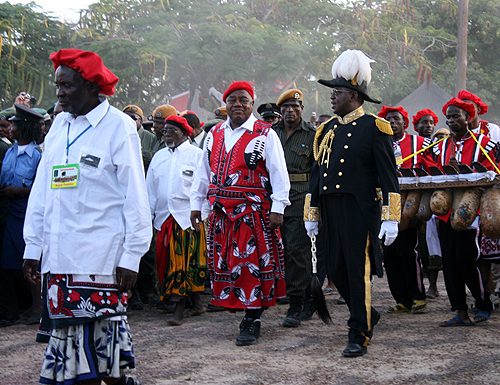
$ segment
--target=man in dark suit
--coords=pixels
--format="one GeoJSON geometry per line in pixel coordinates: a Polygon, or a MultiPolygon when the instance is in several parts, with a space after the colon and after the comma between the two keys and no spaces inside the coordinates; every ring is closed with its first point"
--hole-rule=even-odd
{"type": "Polygon", "coordinates": [[[305,225],[309,235],[317,233],[320,217],[322,222],[323,244],[318,246],[324,248],[328,276],[332,278],[341,295],[345,299],[350,311],[349,328],[349,344],[343,352],[344,356],[352,357],[364,355],[373,333],[373,326],[380,320],[380,315],[371,305],[371,276],[373,272],[382,277],[382,261],[380,244],[377,238],[385,238],[385,245],[392,243],[397,236],[400,216],[400,198],[395,161],[392,145],[392,131],[388,122],[373,115],[366,115],[361,105],[365,102],[381,103],[368,96],[367,88],[371,78],[370,60],[360,51],[349,50],[343,53],[335,62],[332,69],[333,80],[319,80],[320,84],[332,88],[331,98],[332,108],[337,117],[318,128],[313,148],[316,161],[312,167],[309,193],[306,197],[304,212],[305,225]],[[344,60],[350,61],[351,65],[341,65],[344,60]]]}

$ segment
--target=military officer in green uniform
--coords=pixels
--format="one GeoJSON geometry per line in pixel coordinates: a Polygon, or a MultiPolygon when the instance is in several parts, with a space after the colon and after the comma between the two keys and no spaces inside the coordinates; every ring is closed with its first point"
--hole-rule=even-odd
{"type": "Polygon", "coordinates": [[[144,116],[142,109],[135,105],[127,105],[122,111],[131,117],[135,122],[137,126],[137,132],[139,136],[141,144],[141,148],[145,172],[147,172],[149,165],[154,154],[154,146],[157,141],[156,137],[152,132],[145,130],[142,124],[144,116]]]}
{"type": "Polygon", "coordinates": [[[391,244],[397,236],[400,216],[400,196],[394,155],[392,147],[392,131],[388,122],[374,115],[365,114],[362,105],[364,101],[381,103],[368,95],[367,88],[371,78],[370,60],[361,51],[349,50],[339,55],[332,68],[333,80],[319,80],[320,84],[332,88],[331,101],[334,118],[321,125],[318,129],[313,147],[315,160],[311,173],[309,193],[306,197],[304,212],[305,226],[309,235],[318,233],[318,222],[321,218],[322,243],[318,247],[324,249],[327,273],[338,289],[341,296],[345,299],[350,311],[349,325],[349,343],[343,352],[344,356],[352,357],[364,355],[373,333],[373,328],[380,318],[380,314],[371,306],[371,274],[383,275],[380,240],[385,237],[385,245],[391,244]]]}
{"type": "Polygon", "coordinates": [[[290,306],[283,323],[283,327],[299,327],[302,318],[310,319],[312,314],[302,313],[306,292],[311,280],[311,244],[303,225],[303,210],[305,198],[308,188],[311,168],[314,162],[312,147],[316,131],[312,124],[302,119],[302,112],[304,108],[302,101],[302,92],[296,89],[292,89],[283,93],[276,103],[280,110],[283,119],[272,126],[277,133],[284,150],[286,164],[291,184],[289,195],[291,205],[286,208],[284,214],[284,222],[281,228],[285,253],[285,279],[287,291],[287,295],[290,299],[290,306]]]}

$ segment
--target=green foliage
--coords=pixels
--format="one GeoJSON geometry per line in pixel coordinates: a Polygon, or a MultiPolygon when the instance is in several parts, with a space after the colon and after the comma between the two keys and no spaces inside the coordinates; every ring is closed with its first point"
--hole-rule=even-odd
{"type": "Polygon", "coordinates": [[[26,91],[37,98],[40,106],[45,105],[55,100],[50,84],[50,80],[53,73],[53,67],[48,59],[49,53],[54,52],[60,47],[69,45],[68,36],[69,27],[45,14],[35,10],[36,6],[33,2],[26,5],[17,4],[15,5],[5,2],[0,4],[0,109],[11,106],[19,91],[26,91]]]}
{"type": "MultiPolygon", "coordinates": [[[[94,51],[101,55],[104,63],[121,78],[111,102],[119,106],[131,103],[139,104],[148,113],[177,93],[199,89],[209,110],[216,106],[215,100],[208,96],[208,89],[213,86],[222,92],[232,80],[253,81],[259,98],[257,103],[275,101],[279,95],[271,89],[278,78],[304,91],[306,117],[314,109],[320,114],[330,112],[329,91],[315,81],[320,78],[329,79],[334,58],[344,49],[361,49],[374,59],[371,94],[388,105],[394,104],[410,93],[430,76],[449,93],[453,93],[455,81],[457,16],[458,0],[371,0],[361,1],[311,0],[101,0],[82,11],[79,22],[73,26],[65,25],[33,10],[34,3],[27,6],[0,4],[0,31],[3,41],[0,63],[2,95],[11,102],[12,95],[27,85],[33,94],[43,83],[45,89],[53,75],[48,53],[58,49],[72,47],[94,51]]],[[[500,0],[471,0],[469,10],[468,89],[484,98],[490,105],[491,119],[498,119],[495,110],[500,111],[497,100],[500,89],[498,50],[500,39],[500,0]]],[[[376,113],[378,106],[367,104],[368,111],[376,113]]]]}

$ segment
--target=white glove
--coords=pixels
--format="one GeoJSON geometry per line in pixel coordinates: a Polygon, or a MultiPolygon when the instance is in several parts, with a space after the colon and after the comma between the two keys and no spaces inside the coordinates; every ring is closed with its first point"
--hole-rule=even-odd
{"type": "Polygon", "coordinates": [[[313,234],[317,235],[318,233],[318,222],[316,221],[304,221],[304,223],[307,233],[309,237],[312,237],[313,234]]]}
{"type": "Polygon", "coordinates": [[[384,220],[386,221],[382,221],[380,231],[378,238],[381,239],[385,236],[385,238],[384,245],[387,246],[391,245],[395,240],[397,238],[398,232],[398,221],[392,220],[384,220]]]}

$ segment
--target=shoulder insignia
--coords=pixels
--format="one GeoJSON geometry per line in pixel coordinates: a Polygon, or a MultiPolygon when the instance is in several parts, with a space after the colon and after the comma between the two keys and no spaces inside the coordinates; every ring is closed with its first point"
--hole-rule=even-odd
{"type": "Polygon", "coordinates": [[[388,135],[393,135],[393,132],[389,122],[386,120],[373,114],[369,114],[376,119],[375,124],[376,122],[376,125],[379,130],[380,131],[388,135]]]}
{"type": "Polygon", "coordinates": [[[37,146],[35,147],[36,149],[37,150],[41,153],[43,153],[43,151],[41,147],[37,146]]]}

